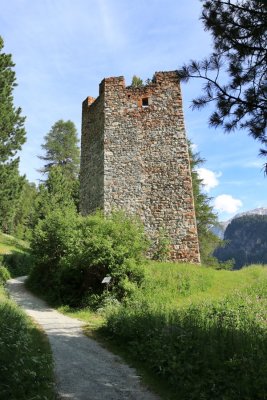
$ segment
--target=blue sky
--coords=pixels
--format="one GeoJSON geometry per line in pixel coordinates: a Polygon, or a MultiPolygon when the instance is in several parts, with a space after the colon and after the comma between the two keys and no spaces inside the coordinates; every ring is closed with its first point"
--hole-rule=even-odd
{"type": "MultiPolygon", "coordinates": [[[[73,121],[80,133],[81,115],[81,103],[88,96],[98,97],[98,84],[105,77],[124,75],[129,85],[134,74],[145,80],[152,77],[155,71],[175,70],[191,59],[200,59],[210,53],[212,42],[209,33],[205,32],[200,21],[201,4],[199,0],[137,0],[133,1],[127,0],[0,0],[0,35],[4,38],[5,46],[4,51],[13,55],[18,86],[14,91],[15,105],[21,107],[26,118],[27,141],[20,155],[21,161],[21,172],[26,175],[30,181],[36,181],[42,177],[36,170],[43,165],[37,156],[42,154],[41,147],[44,135],[48,133],[52,125],[60,119],[73,121]]],[[[192,81],[182,85],[185,121],[188,136],[194,144],[195,148],[206,161],[199,172],[206,184],[205,189],[210,196],[220,220],[228,219],[236,213],[259,207],[266,207],[267,181],[262,170],[263,159],[258,157],[259,145],[243,131],[225,135],[222,131],[208,128],[208,110],[192,111],[190,107],[192,98],[200,93],[200,82],[192,81]]]]}

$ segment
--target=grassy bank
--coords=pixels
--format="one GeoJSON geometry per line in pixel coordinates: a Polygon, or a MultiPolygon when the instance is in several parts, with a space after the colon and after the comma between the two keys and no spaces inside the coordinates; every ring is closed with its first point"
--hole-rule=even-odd
{"type": "MultiPolygon", "coordinates": [[[[10,277],[9,272],[4,267],[0,265],[0,400],[55,400],[53,365],[51,351],[46,337],[43,333],[26,315],[14,302],[10,300],[4,287],[5,280],[10,277]]],[[[8,235],[0,234],[0,254],[5,255],[19,254],[23,255],[27,249],[27,244],[8,235]]]]}
{"type": "Polygon", "coordinates": [[[12,301],[8,299],[4,288],[0,287],[0,367],[0,400],[27,400],[31,399],[46,400],[55,400],[53,368],[52,358],[50,348],[47,340],[43,333],[31,321],[12,301]]]}
{"type": "Polygon", "coordinates": [[[106,307],[95,313],[84,310],[76,311],[75,316],[87,320],[89,329],[120,353],[127,354],[127,359],[145,369],[163,391],[162,398],[185,400],[232,400],[236,399],[249,400],[267,400],[267,384],[266,380],[267,370],[267,268],[258,266],[250,267],[236,272],[215,270],[183,264],[160,263],[149,263],[146,267],[145,283],[121,304],[107,303],[106,307]]]}
{"type": "Polygon", "coordinates": [[[29,253],[29,246],[28,242],[18,239],[10,235],[5,234],[0,232],[0,261],[6,266],[10,273],[12,277],[27,275],[30,271],[32,267],[32,258],[29,253]]]}
{"type": "Polygon", "coordinates": [[[0,232],[0,255],[12,254],[12,252],[22,252],[20,253],[26,252],[30,248],[29,247],[28,243],[22,240],[16,238],[10,235],[0,232]]]}

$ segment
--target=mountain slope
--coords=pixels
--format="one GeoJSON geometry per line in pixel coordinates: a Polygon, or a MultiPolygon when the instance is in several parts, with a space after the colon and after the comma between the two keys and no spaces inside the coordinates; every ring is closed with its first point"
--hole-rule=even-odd
{"type": "Polygon", "coordinates": [[[215,249],[214,255],[221,261],[225,261],[231,259],[235,260],[234,268],[238,269],[245,265],[248,265],[254,263],[267,264],[267,215],[259,215],[252,214],[248,215],[244,215],[233,219],[227,227],[224,234],[224,239],[228,242],[224,248],[215,249]]]}

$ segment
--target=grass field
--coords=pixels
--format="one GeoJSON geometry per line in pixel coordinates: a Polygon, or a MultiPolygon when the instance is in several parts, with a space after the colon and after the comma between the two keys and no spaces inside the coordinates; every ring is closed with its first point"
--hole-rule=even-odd
{"type": "Polygon", "coordinates": [[[121,304],[107,303],[106,307],[94,312],[85,309],[73,311],[65,307],[63,311],[88,322],[87,333],[104,342],[107,347],[122,355],[132,364],[140,368],[146,379],[161,395],[163,399],[196,400],[233,400],[237,399],[248,400],[267,400],[267,325],[267,268],[263,266],[253,266],[237,271],[219,271],[195,265],[151,262],[146,265],[146,277],[143,285],[121,304]]]}

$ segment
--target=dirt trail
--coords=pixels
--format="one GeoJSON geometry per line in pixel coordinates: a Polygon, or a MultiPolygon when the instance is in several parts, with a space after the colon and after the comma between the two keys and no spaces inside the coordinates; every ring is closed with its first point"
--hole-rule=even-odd
{"type": "Polygon", "coordinates": [[[159,398],[142,387],[135,370],[124,364],[119,357],[112,354],[102,347],[95,341],[85,336],[82,331],[83,322],[63,315],[49,307],[45,302],[34,296],[27,291],[24,286],[25,277],[21,277],[16,279],[11,279],[8,283],[8,289],[12,298],[36,321],[42,326],[48,337],[50,342],[54,357],[57,390],[59,394],[59,399],[85,400],[159,400],[159,398]]]}

